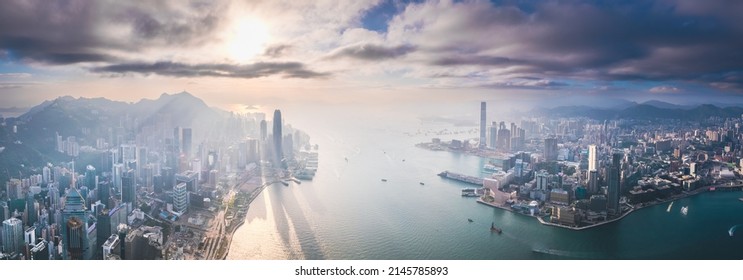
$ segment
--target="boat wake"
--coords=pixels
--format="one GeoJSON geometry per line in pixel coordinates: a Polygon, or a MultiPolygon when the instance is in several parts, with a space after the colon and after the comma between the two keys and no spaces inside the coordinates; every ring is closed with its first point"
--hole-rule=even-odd
{"type": "Polygon", "coordinates": [[[730,228],[728,232],[731,238],[732,237],[733,237],[735,232],[741,225],[734,225],[734,226],[730,228]]]}
{"type": "Polygon", "coordinates": [[[595,259],[599,257],[595,253],[587,252],[572,251],[552,249],[548,248],[533,247],[532,252],[561,257],[579,259],[595,259]]]}
{"type": "Polygon", "coordinates": [[[672,201],[669,205],[667,209],[667,212],[670,212],[672,208],[674,202],[672,201]]]}

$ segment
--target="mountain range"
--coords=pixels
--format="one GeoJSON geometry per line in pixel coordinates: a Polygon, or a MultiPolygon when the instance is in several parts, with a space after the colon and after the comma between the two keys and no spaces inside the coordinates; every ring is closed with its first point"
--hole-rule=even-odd
{"type": "Polygon", "coordinates": [[[678,105],[655,100],[637,104],[624,104],[611,108],[601,108],[586,106],[562,106],[551,108],[542,108],[534,109],[530,112],[534,114],[552,117],[586,117],[599,120],[622,119],[632,119],[647,120],[662,119],[693,120],[703,120],[711,117],[732,118],[742,117],[743,113],[743,106],[739,105],[729,106],[721,106],[709,104],[704,104],[695,106],[689,105],[678,105]]]}
{"type": "MultiPolygon", "coordinates": [[[[0,183],[4,184],[10,176],[18,178],[18,174],[28,174],[39,173],[35,169],[48,162],[69,161],[69,157],[56,151],[56,137],[57,133],[65,138],[69,136],[75,136],[79,139],[85,137],[83,131],[89,131],[91,135],[107,135],[108,129],[118,127],[127,120],[135,119],[139,128],[155,122],[160,118],[167,117],[177,126],[194,128],[194,144],[202,136],[210,132],[213,126],[230,113],[209,107],[200,99],[187,92],[174,94],[163,94],[155,100],[145,99],[132,103],[114,101],[104,98],[76,98],[65,96],[43,102],[17,117],[5,118],[5,125],[0,127],[0,147],[4,147],[0,153],[0,183]],[[14,126],[17,132],[13,132],[14,126]]],[[[95,139],[87,139],[89,143],[95,139]]]]}

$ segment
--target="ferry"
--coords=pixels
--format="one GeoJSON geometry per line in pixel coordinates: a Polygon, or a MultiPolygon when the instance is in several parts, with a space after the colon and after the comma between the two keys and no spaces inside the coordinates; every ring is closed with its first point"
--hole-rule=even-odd
{"type": "Polygon", "coordinates": [[[484,165],[483,166],[483,172],[492,173],[497,172],[500,170],[494,165],[489,163],[484,165]]]}
{"type": "Polygon", "coordinates": [[[490,230],[491,232],[495,232],[499,234],[503,233],[501,232],[503,231],[499,228],[495,227],[494,223],[495,222],[491,223],[491,227],[490,230]]]}
{"type": "Polygon", "coordinates": [[[302,170],[295,174],[294,175],[295,178],[302,180],[312,180],[314,176],[314,173],[306,171],[307,170],[302,170]]]}
{"type": "Polygon", "coordinates": [[[461,190],[461,196],[466,197],[478,197],[477,190],[473,188],[466,188],[461,190]]]}

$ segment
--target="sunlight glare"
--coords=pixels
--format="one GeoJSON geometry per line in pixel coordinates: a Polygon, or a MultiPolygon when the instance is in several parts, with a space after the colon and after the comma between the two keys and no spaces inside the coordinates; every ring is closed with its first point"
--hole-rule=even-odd
{"type": "Polygon", "coordinates": [[[243,18],[236,21],[229,30],[227,38],[227,47],[230,58],[240,62],[245,62],[262,53],[269,39],[269,34],[268,29],[265,24],[258,20],[249,18],[243,18]]]}

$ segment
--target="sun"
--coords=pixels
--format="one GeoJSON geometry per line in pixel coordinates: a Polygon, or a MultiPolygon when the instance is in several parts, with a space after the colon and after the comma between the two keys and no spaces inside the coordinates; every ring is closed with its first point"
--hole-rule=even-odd
{"type": "Polygon", "coordinates": [[[270,35],[267,26],[262,22],[258,20],[250,18],[241,18],[234,22],[234,23],[228,30],[226,38],[226,50],[230,58],[239,62],[245,62],[262,53],[270,38],[270,35]]]}

